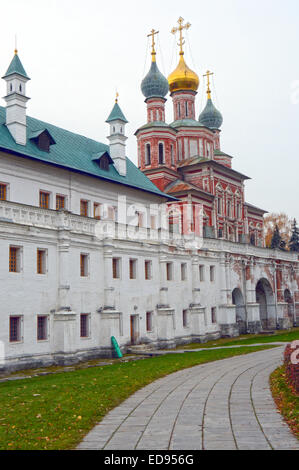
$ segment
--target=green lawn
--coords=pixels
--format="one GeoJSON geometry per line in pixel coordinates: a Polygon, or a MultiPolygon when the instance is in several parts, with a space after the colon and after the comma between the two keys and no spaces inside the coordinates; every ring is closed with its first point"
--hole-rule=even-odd
{"type": "Polygon", "coordinates": [[[190,349],[207,348],[221,346],[243,345],[247,345],[259,343],[284,342],[291,342],[294,340],[299,339],[299,328],[294,328],[288,331],[284,330],[279,330],[272,335],[243,335],[238,337],[234,339],[228,338],[223,338],[216,340],[210,341],[206,343],[193,343],[179,346],[175,349],[190,349]]]}
{"type": "Polygon", "coordinates": [[[270,378],[270,383],[273,396],[277,406],[281,413],[284,418],[287,422],[298,439],[299,441],[299,394],[294,391],[288,384],[286,381],[285,366],[282,366],[275,370],[272,374],[270,378]]]}
{"type": "Polygon", "coordinates": [[[0,384],[0,450],[9,449],[71,449],[76,447],[86,433],[98,422],[102,419],[107,412],[119,404],[137,390],[155,380],[178,370],[207,362],[270,348],[271,346],[215,350],[183,354],[174,354],[140,360],[135,362],[121,363],[32,378],[6,382],[0,384]]]}

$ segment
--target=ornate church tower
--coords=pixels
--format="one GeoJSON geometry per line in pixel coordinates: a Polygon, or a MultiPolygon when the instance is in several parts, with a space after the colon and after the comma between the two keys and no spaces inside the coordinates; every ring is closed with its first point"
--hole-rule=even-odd
{"type": "Polygon", "coordinates": [[[177,68],[169,75],[168,79],[171,96],[173,100],[174,120],[176,121],[186,119],[190,119],[195,120],[195,98],[199,84],[199,79],[196,73],[191,70],[185,63],[184,56],[183,46],[185,42],[181,32],[185,29],[189,29],[191,25],[190,23],[183,24],[183,19],[181,16],[178,21],[179,25],[178,27],[174,27],[171,32],[174,34],[179,31],[179,42],[180,50],[179,54],[180,56],[177,68]]]}
{"type": "Polygon", "coordinates": [[[139,128],[136,133],[138,144],[138,159],[140,168],[162,191],[171,182],[176,178],[176,130],[165,123],[165,108],[166,96],[169,90],[168,81],[159,70],[156,61],[155,41],[154,40],[157,31],[153,30],[149,36],[152,36],[152,60],[150,69],[148,73],[141,83],[141,90],[145,98],[145,102],[147,106],[147,124],[139,128]]]}
{"type": "Polygon", "coordinates": [[[30,79],[27,75],[23,66],[19,58],[17,48],[15,54],[6,73],[2,78],[7,82],[7,93],[4,98],[7,104],[6,111],[6,124],[12,136],[17,144],[26,145],[27,141],[26,110],[26,104],[29,99],[26,95],[26,84],[30,79]]]}

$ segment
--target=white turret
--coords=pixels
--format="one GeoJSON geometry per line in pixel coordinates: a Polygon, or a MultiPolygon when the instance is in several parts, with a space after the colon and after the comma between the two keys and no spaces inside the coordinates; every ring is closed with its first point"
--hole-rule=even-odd
{"type": "Polygon", "coordinates": [[[26,110],[26,104],[29,99],[26,95],[26,82],[31,79],[27,75],[19,58],[17,50],[15,50],[15,54],[6,73],[2,78],[7,82],[7,93],[4,98],[6,102],[6,124],[12,136],[17,144],[26,145],[27,141],[26,110]]]}
{"type": "Polygon", "coordinates": [[[115,104],[106,122],[110,124],[110,135],[107,137],[109,141],[110,149],[110,155],[119,174],[125,177],[127,172],[126,153],[126,142],[127,138],[125,135],[125,124],[128,123],[118,104],[118,100],[116,96],[115,104]]]}

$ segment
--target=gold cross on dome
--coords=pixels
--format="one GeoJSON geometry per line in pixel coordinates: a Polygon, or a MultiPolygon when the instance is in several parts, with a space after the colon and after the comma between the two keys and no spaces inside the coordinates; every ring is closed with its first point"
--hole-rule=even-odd
{"type": "Polygon", "coordinates": [[[180,36],[178,45],[180,46],[180,55],[182,55],[184,54],[183,50],[183,46],[185,43],[185,41],[182,35],[182,31],[185,29],[189,29],[191,25],[189,22],[184,25],[183,24],[184,20],[181,16],[178,20],[179,27],[173,27],[171,31],[172,34],[174,34],[179,31],[180,36]]]}
{"type": "Polygon", "coordinates": [[[210,82],[210,75],[211,77],[214,73],[209,71],[209,69],[203,76],[203,77],[207,77],[207,91],[208,99],[212,98],[211,97],[210,82]]]}
{"type": "Polygon", "coordinates": [[[152,53],[151,51],[153,62],[155,59],[156,52],[155,49],[155,43],[154,38],[155,40],[154,36],[160,32],[158,31],[154,31],[156,30],[152,29],[150,34],[147,35],[147,37],[152,37],[152,53]]]}

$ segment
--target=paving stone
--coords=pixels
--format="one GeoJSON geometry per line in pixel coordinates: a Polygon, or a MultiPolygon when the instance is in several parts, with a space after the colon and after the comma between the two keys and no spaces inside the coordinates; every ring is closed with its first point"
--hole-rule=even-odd
{"type": "Polygon", "coordinates": [[[127,450],[136,449],[163,450],[191,450],[202,449],[202,439],[204,443],[204,449],[215,450],[242,450],[299,449],[299,442],[292,434],[276,408],[269,389],[269,375],[281,362],[283,347],[271,350],[256,352],[249,355],[236,357],[201,365],[174,373],[145,387],[109,413],[83,440],[78,449],[92,449],[127,450]]]}

